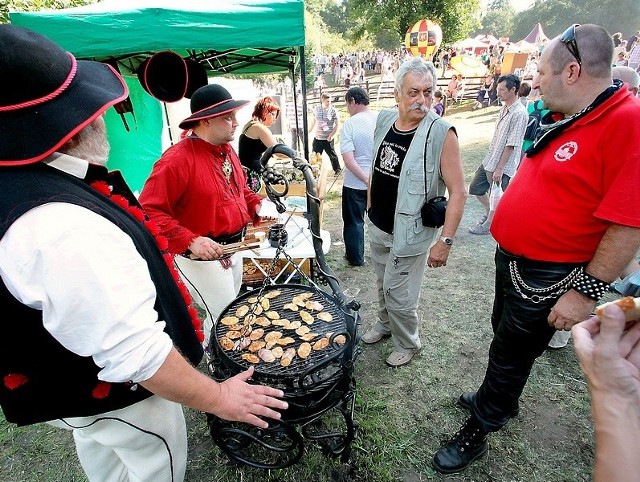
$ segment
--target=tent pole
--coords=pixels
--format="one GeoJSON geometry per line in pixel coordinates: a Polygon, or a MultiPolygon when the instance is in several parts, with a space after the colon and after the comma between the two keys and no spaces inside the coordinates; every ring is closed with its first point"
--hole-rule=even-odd
{"type": "Polygon", "coordinates": [[[166,102],[162,102],[163,109],[167,126],[170,145],[174,145],[171,129],[170,119],[169,116],[167,107],[166,102]]]}
{"type": "Polygon", "coordinates": [[[295,61],[291,62],[289,70],[290,72],[292,84],[292,92],[293,108],[295,112],[295,125],[296,135],[292,147],[295,151],[300,152],[300,129],[301,127],[298,116],[298,108],[300,103],[300,99],[298,98],[296,85],[295,66],[295,61]]]}
{"type": "MultiPolygon", "coordinates": [[[[309,140],[308,127],[307,104],[306,74],[306,63],[304,51],[304,46],[299,46],[300,64],[300,75],[303,109],[302,113],[303,115],[303,135],[304,157],[309,162],[309,146],[308,144],[309,140]]],[[[294,93],[295,91],[295,81],[294,83],[294,93]]]]}

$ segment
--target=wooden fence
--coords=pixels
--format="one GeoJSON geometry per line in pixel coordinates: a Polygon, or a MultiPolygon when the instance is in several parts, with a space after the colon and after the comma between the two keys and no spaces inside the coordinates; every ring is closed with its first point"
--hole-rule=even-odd
{"type": "MultiPolygon", "coordinates": [[[[371,106],[376,106],[381,100],[394,98],[394,81],[381,82],[379,81],[374,82],[367,80],[362,84],[353,84],[353,86],[360,85],[369,95],[371,106]]],[[[310,88],[307,93],[307,104],[312,106],[320,103],[320,95],[323,93],[329,94],[335,106],[339,106],[344,103],[344,95],[348,89],[343,86],[336,86],[319,89],[310,88]]],[[[474,100],[477,96],[478,92],[484,81],[485,77],[468,77],[464,80],[465,86],[461,93],[459,100],[474,100]]],[[[450,78],[438,78],[436,85],[436,90],[446,91],[450,78]]],[[[451,98],[447,101],[451,103],[451,98]]]]}

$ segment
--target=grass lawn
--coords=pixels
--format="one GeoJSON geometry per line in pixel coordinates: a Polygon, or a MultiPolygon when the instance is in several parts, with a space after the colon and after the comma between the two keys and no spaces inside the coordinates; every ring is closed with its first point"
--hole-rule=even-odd
{"type": "MultiPolygon", "coordinates": [[[[594,448],[588,391],[571,344],[565,349],[545,353],[536,363],[521,399],[519,416],[490,438],[488,453],[462,474],[443,476],[434,472],[430,465],[431,458],[442,442],[456,431],[468,414],[454,403],[460,392],[477,389],[483,377],[492,334],[489,319],[493,295],[493,255],[496,244],[490,236],[475,236],[467,232],[480,214],[480,204],[470,197],[446,268],[428,270],[424,279],[420,305],[422,352],[406,367],[391,370],[383,361],[392,349],[390,340],[371,346],[362,346],[356,365],[357,394],[355,415],[359,428],[347,463],[327,458],[311,444],[298,465],[284,470],[268,471],[236,466],[212,443],[203,414],[187,410],[190,456],[187,481],[275,481],[279,482],[316,481],[409,482],[428,481],[586,481],[591,479],[594,448]]],[[[44,425],[17,428],[0,419],[0,481],[84,481],[85,477],[77,461],[70,433],[44,425]]],[[[374,322],[376,310],[375,277],[370,267],[351,268],[343,260],[340,208],[341,181],[329,189],[324,212],[324,228],[330,230],[333,244],[327,258],[342,283],[362,304],[363,331],[374,322]]],[[[452,110],[448,118],[458,129],[465,173],[468,182],[481,161],[493,131],[497,107],[474,112],[452,110]]]]}

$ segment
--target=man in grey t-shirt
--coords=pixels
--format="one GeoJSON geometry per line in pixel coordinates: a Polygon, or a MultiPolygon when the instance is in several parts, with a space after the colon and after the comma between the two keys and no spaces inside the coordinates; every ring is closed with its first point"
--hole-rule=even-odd
{"type": "Polygon", "coordinates": [[[335,174],[338,175],[341,171],[341,166],[336,152],[334,146],[334,140],[339,128],[339,117],[337,111],[331,104],[330,96],[326,94],[321,94],[321,105],[314,108],[314,115],[309,130],[313,131],[315,127],[315,132],[312,147],[313,152],[320,153],[326,152],[330,160],[335,174]]]}

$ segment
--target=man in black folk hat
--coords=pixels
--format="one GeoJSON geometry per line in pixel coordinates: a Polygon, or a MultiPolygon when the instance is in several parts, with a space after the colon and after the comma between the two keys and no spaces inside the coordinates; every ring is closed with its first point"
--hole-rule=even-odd
{"type": "Polygon", "coordinates": [[[219,384],[193,368],[202,358],[201,327],[184,287],[179,287],[160,247],[163,242],[118,173],[110,173],[102,166],[109,151],[102,113],[127,97],[127,89],[121,77],[106,64],[78,60],[38,33],[10,25],[0,25],[0,71],[5,79],[0,98],[0,304],[6,316],[0,343],[0,404],[7,420],[20,425],[47,422],[73,431],[79,458],[89,480],[180,481],[185,476],[187,449],[186,429],[181,404],[225,418],[267,427],[262,417],[279,418],[277,410],[287,408],[280,391],[245,383],[252,374],[250,370],[219,384]]]}
{"type": "Polygon", "coordinates": [[[207,344],[213,322],[221,312],[238,295],[242,280],[242,259],[239,255],[225,256],[222,245],[241,241],[249,221],[259,222],[259,213],[269,210],[261,207],[264,199],[248,188],[245,174],[235,151],[229,143],[233,140],[237,126],[236,111],[249,102],[242,100],[234,100],[225,88],[214,83],[196,90],[191,99],[191,115],[178,125],[187,131],[184,138],[166,151],[154,166],[140,196],[141,203],[169,241],[169,251],[176,255],[175,262],[192,295],[207,312],[204,322],[204,332],[207,344]]]}

